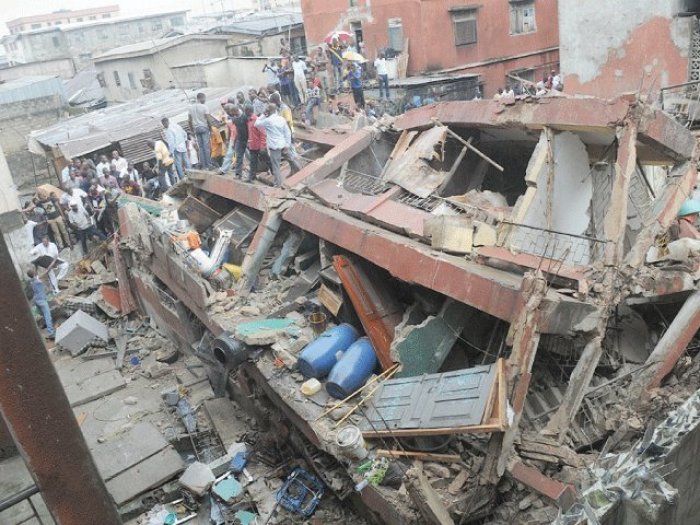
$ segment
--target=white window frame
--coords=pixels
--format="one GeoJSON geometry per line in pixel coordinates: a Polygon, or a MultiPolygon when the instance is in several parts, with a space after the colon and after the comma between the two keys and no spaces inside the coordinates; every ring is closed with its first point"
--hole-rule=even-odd
{"type": "Polygon", "coordinates": [[[535,0],[511,0],[510,5],[510,34],[513,36],[533,33],[537,31],[535,0]]]}

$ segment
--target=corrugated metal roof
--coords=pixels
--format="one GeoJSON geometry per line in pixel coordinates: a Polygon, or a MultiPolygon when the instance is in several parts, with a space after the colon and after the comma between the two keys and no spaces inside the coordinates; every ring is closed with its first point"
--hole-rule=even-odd
{"type": "Polygon", "coordinates": [[[293,12],[281,12],[258,17],[254,17],[213,28],[214,31],[222,33],[241,33],[257,35],[273,32],[279,32],[286,31],[289,27],[303,24],[303,18],[301,13],[293,12]]]}
{"type": "Polygon", "coordinates": [[[8,81],[0,84],[0,104],[9,104],[34,99],[59,95],[65,102],[66,98],[62,80],[56,76],[26,76],[19,79],[8,81]]]}
{"type": "Polygon", "coordinates": [[[95,61],[98,62],[120,58],[125,55],[132,56],[138,56],[157,53],[157,52],[195,40],[216,40],[227,41],[226,35],[198,34],[186,34],[152,40],[130,44],[111,49],[95,57],[95,61]]]}
{"type": "MultiPolygon", "coordinates": [[[[161,129],[161,118],[165,116],[181,124],[187,120],[188,108],[199,91],[207,95],[207,105],[213,110],[218,107],[220,98],[234,95],[238,90],[245,90],[246,86],[235,88],[205,88],[194,90],[161,90],[133,100],[65,120],[42,130],[33,132],[30,136],[30,149],[35,152],[57,147],[66,158],[88,154],[111,144],[121,143],[129,139],[141,136],[146,137],[159,136],[161,129]]],[[[130,160],[139,161],[135,158],[130,160]]]]}

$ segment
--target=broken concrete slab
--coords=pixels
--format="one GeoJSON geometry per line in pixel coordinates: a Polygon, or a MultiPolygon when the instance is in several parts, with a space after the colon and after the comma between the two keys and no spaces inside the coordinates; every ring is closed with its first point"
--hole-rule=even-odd
{"type": "Polygon", "coordinates": [[[466,254],[471,253],[473,244],[473,235],[474,231],[471,219],[464,216],[442,216],[426,218],[423,232],[431,238],[431,246],[435,249],[450,253],[461,254],[466,254]]]}
{"type": "Polygon", "coordinates": [[[109,339],[108,328],[101,322],[82,311],[78,310],[67,320],[59,326],[56,332],[56,343],[72,353],[70,354],[74,357],[85,351],[88,346],[93,343],[105,344],[109,339]]]}
{"type": "Polygon", "coordinates": [[[167,447],[156,454],[121,473],[106,483],[107,488],[117,505],[121,505],[151,489],[159,486],[176,476],[184,468],[184,464],[179,454],[171,447],[167,447]]]}
{"type": "Polygon", "coordinates": [[[229,398],[217,398],[204,401],[204,407],[212,423],[214,429],[218,435],[222,443],[226,449],[234,443],[238,442],[240,438],[247,428],[245,424],[241,421],[233,403],[229,398]]]}
{"type": "Polygon", "coordinates": [[[87,378],[77,383],[65,385],[65,391],[71,407],[75,407],[108,395],[126,387],[126,382],[122,375],[115,369],[110,371],[87,378]]]}
{"type": "Polygon", "coordinates": [[[90,449],[98,469],[103,479],[108,480],[112,478],[154,455],[168,446],[168,443],[157,428],[153,424],[143,422],[137,424],[127,433],[115,440],[91,444],[90,449]]]}
{"type": "Polygon", "coordinates": [[[211,470],[206,464],[199,462],[195,462],[188,466],[178,482],[185,488],[197,496],[203,496],[211,487],[215,480],[215,478],[211,470]]]}
{"type": "Polygon", "coordinates": [[[293,319],[281,318],[272,318],[242,323],[237,326],[235,330],[236,337],[248,345],[257,346],[264,346],[272,344],[282,337],[289,335],[294,336],[298,336],[301,332],[300,328],[293,319]]]}

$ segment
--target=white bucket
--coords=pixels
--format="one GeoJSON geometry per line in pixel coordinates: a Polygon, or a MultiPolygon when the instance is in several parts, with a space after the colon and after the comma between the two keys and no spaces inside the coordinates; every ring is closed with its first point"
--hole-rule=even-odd
{"type": "Polygon", "coordinates": [[[336,442],[341,453],[347,457],[354,460],[361,460],[367,457],[368,453],[367,449],[365,447],[365,441],[359,428],[353,425],[348,425],[339,430],[336,437],[336,442]]]}

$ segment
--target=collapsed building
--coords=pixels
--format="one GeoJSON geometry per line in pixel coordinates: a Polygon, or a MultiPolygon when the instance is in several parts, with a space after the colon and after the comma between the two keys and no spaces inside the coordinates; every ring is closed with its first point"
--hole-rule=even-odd
{"type": "Polygon", "coordinates": [[[697,432],[697,362],[684,356],[698,329],[697,260],[688,246],[668,241],[665,234],[696,184],[696,142],[691,133],[664,114],[630,97],[611,100],[559,97],[508,103],[484,101],[438,103],[366,126],[358,119],[353,129],[309,130],[303,134],[305,165],[278,189],[196,170],[158,205],[133,199],[119,210],[120,232],[113,255],[122,312],[140,310],[183,351],[200,357],[215,393],[230,398],[279,439],[294,441],[309,467],[335,498],[352,506],[370,523],[607,523],[630,519],[637,523],[688,523],[697,500],[692,474],[699,467],[693,453],[697,432]],[[346,373],[361,376],[343,385],[306,363],[304,351],[317,340],[325,325],[351,326],[356,336],[365,333],[373,351],[369,366],[355,360],[346,373]],[[388,457],[387,483],[371,482],[357,469],[369,458],[388,457]],[[327,383],[320,391],[305,391],[309,377],[327,383]]]}

